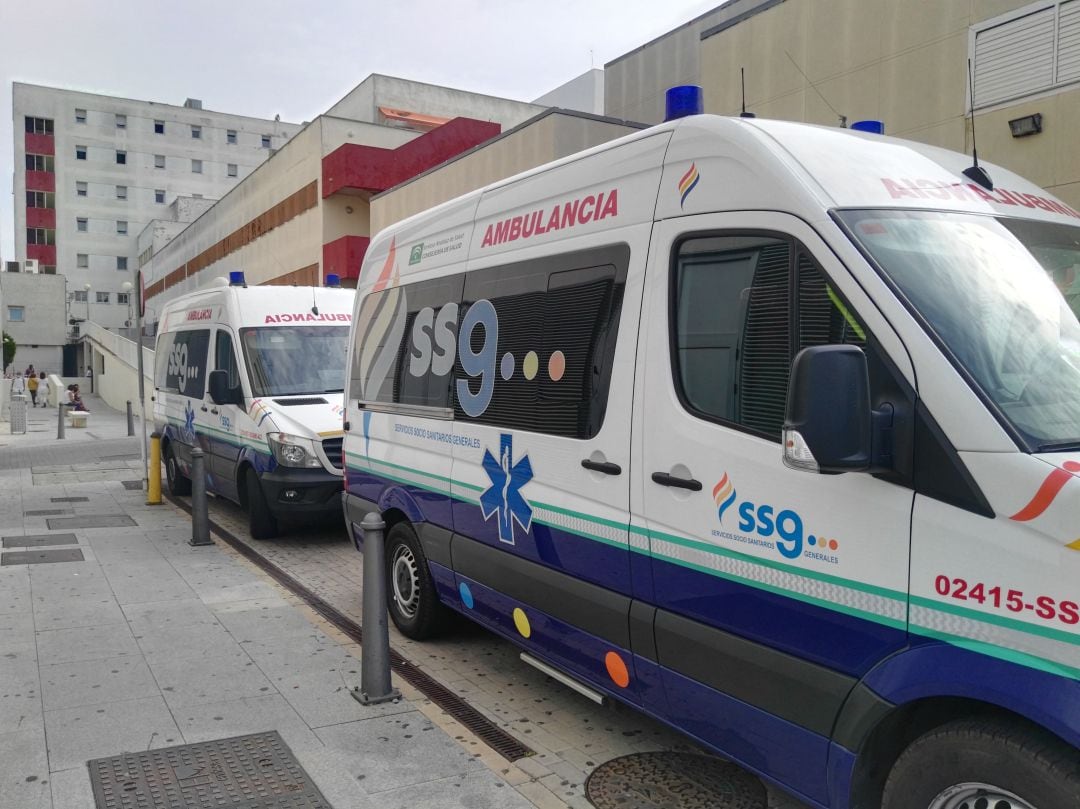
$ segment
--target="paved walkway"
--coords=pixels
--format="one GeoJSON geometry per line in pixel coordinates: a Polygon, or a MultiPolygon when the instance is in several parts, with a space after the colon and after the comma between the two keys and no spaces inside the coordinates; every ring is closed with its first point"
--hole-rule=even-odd
{"type": "Polygon", "coordinates": [[[138,439],[126,437],[125,416],[90,399],[91,426],[55,439],[56,410],[30,411],[27,435],[0,434],[0,805],[0,809],[92,809],[94,805],[86,761],[90,759],[276,729],[335,809],[454,807],[503,809],[561,806],[547,790],[541,802],[526,799],[532,776],[495,755],[401,682],[406,701],[364,709],[348,695],[360,679],[359,649],[225,546],[190,548],[190,518],[169,505],[145,506],[145,492],[124,485],[141,477],[138,439]],[[16,554],[26,551],[66,551],[82,560],[27,564],[16,554]]]}

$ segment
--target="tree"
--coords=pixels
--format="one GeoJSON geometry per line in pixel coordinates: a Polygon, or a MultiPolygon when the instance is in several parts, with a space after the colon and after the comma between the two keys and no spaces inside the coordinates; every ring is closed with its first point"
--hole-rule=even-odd
{"type": "Polygon", "coordinates": [[[5,369],[13,362],[17,347],[16,342],[12,337],[5,332],[2,333],[3,353],[3,369],[5,369]]]}

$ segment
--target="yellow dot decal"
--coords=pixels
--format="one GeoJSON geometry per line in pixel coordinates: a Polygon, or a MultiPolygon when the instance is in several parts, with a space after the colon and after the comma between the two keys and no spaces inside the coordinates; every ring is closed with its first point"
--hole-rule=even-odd
{"type": "Polygon", "coordinates": [[[531,380],[535,378],[539,369],[539,359],[536,351],[530,351],[525,355],[522,366],[523,375],[527,380],[531,380]]]}
{"type": "Polygon", "coordinates": [[[556,382],[560,381],[565,372],[566,366],[566,362],[565,357],[562,351],[555,351],[549,359],[548,368],[549,377],[556,382]]]}
{"type": "Polygon", "coordinates": [[[527,616],[521,608],[515,608],[513,611],[513,618],[516,628],[523,637],[527,639],[531,636],[531,627],[527,616]]]}

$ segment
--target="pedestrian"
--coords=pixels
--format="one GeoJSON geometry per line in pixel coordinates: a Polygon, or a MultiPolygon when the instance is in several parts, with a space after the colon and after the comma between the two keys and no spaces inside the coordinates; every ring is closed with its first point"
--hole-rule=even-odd
{"type": "Polygon", "coordinates": [[[73,409],[76,411],[89,412],[82,399],[80,394],[79,385],[77,384],[72,386],[72,399],[73,409]]]}
{"type": "Polygon", "coordinates": [[[24,377],[27,379],[31,378],[32,376],[36,376],[36,371],[32,363],[28,367],[24,373],[24,377]]]}
{"type": "Polygon", "coordinates": [[[30,394],[31,400],[31,407],[37,408],[37,397],[39,385],[39,379],[35,373],[30,373],[27,377],[26,386],[30,394]]]}
{"type": "Polygon", "coordinates": [[[47,408],[49,404],[50,383],[47,374],[41,371],[39,380],[38,391],[41,400],[43,408],[47,408]]]}
{"type": "Polygon", "coordinates": [[[90,365],[87,365],[86,369],[85,376],[88,379],[92,379],[93,375],[93,373],[92,369],[90,365]]]}
{"type": "Polygon", "coordinates": [[[12,395],[22,395],[25,391],[25,383],[21,372],[16,372],[15,376],[12,382],[11,389],[12,395]]]}

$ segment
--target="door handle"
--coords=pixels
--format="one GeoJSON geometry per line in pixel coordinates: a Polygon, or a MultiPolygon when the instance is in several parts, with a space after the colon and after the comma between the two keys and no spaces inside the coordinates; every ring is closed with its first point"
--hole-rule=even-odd
{"type": "Polygon", "coordinates": [[[699,491],[703,488],[701,482],[695,479],[688,479],[675,476],[662,472],[655,472],[650,476],[655,483],[666,486],[686,489],[692,491],[699,491]]]}
{"type": "Polygon", "coordinates": [[[581,460],[581,466],[587,469],[609,475],[620,475],[622,470],[618,464],[607,462],[599,462],[586,459],[581,460]]]}
{"type": "Polygon", "coordinates": [[[201,411],[203,412],[207,412],[208,410],[208,408],[204,405],[201,406],[201,411]]]}
{"type": "Polygon", "coordinates": [[[216,407],[210,408],[210,412],[214,414],[218,414],[220,410],[216,407]]]}

